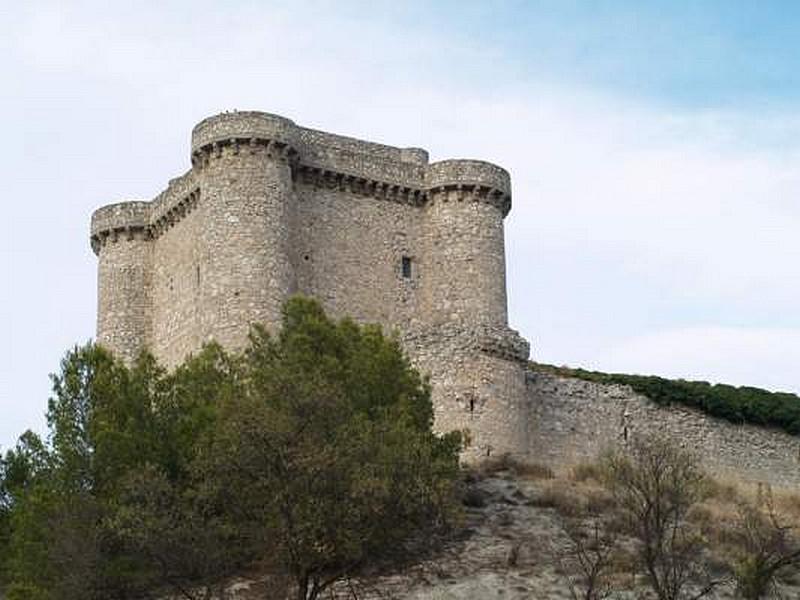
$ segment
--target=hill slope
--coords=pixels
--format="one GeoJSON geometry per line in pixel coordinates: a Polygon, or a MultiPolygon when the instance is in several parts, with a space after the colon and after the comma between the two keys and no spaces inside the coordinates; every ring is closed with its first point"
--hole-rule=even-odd
{"type": "MultiPolygon", "coordinates": [[[[334,589],[330,598],[370,600],[521,600],[525,599],[572,600],[578,578],[570,552],[573,546],[567,531],[571,523],[584,518],[589,512],[608,509],[610,498],[592,475],[592,467],[558,475],[543,467],[500,465],[500,469],[468,478],[464,497],[465,519],[459,531],[439,548],[414,563],[387,571],[363,575],[334,589]]],[[[736,516],[736,503],[755,494],[755,490],[728,484],[718,484],[717,492],[697,512],[696,519],[705,537],[716,545],[730,533],[729,524],[736,516]]],[[[636,546],[627,541],[628,554],[620,558],[612,579],[614,591],[609,599],[629,599],[640,597],[647,590],[644,579],[631,576],[628,569],[635,559],[636,546]]],[[[231,600],[253,600],[272,596],[266,593],[268,581],[258,576],[236,582],[231,600]]],[[[779,583],[783,597],[796,597],[800,591],[800,576],[791,573],[779,583]]],[[[711,577],[725,578],[726,574],[715,548],[706,558],[711,577]]],[[[782,510],[788,506],[792,519],[800,519],[800,499],[796,495],[783,498],[782,510]]],[[[732,583],[728,582],[706,598],[725,600],[734,598],[732,583]]]]}

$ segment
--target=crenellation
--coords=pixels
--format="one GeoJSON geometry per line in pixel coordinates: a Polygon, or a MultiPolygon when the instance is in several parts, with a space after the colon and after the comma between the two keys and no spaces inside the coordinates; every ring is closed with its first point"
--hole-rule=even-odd
{"type": "Polygon", "coordinates": [[[294,146],[294,139],[297,128],[291,120],[275,115],[258,112],[235,112],[220,114],[203,120],[193,129],[191,148],[192,154],[201,149],[207,149],[236,138],[279,141],[290,146],[294,146]]]}
{"type": "Polygon", "coordinates": [[[482,202],[497,209],[505,217],[511,210],[511,198],[499,190],[484,186],[469,184],[451,184],[434,187],[428,190],[426,196],[430,204],[441,202],[482,202]]]}
{"type": "Polygon", "coordinates": [[[302,184],[312,186],[316,189],[323,188],[340,191],[362,196],[420,206],[427,199],[424,190],[406,185],[394,185],[384,182],[301,164],[296,171],[302,184]]]}

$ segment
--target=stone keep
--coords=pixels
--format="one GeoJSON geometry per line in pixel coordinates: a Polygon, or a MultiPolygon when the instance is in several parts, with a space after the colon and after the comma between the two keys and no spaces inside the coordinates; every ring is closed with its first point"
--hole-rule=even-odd
{"type": "Polygon", "coordinates": [[[283,300],[295,292],[315,296],[334,317],[348,316],[398,331],[406,352],[417,368],[430,376],[437,430],[470,430],[469,458],[507,453],[524,455],[529,448],[526,391],[527,342],[507,326],[503,222],[511,207],[510,178],[504,169],[480,160],[449,160],[429,164],[427,151],[416,148],[396,148],[300,127],[287,118],[260,112],[236,112],[217,115],[201,122],[192,130],[191,169],[173,181],[153,201],[132,201],[101,207],[92,216],[91,245],[98,258],[98,341],[129,362],[144,347],[171,367],[212,339],[233,350],[244,345],[251,323],[279,326],[283,300]]]}

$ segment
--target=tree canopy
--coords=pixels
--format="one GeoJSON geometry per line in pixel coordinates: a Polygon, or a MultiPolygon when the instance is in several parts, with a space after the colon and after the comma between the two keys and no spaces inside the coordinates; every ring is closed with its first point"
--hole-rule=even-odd
{"type": "Polygon", "coordinates": [[[296,296],[284,306],[282,329],[276,335],[254,326],[247,348],[233,355],[212,343],[170,373],[145,353],[129,368],[101,347],[92,344],[69,351],[53,379],[53,395],[47,411],[48,435],[44,440],[29,432],[0,461],[0,579],[9,599],[136,598],[161,590],[198,599],[236,571],[251,565],[289,576],[295,598],[312,600],[334,582],[378,561],[398,559],[424,534],[446,529],[458,515],[454,484],[458,477],[459,434],[436,436],[431,429],[433,414],[428,386],[403,355],[395,338],[385,336],[377,326],[330,320],[316,301],[296,296]]]}

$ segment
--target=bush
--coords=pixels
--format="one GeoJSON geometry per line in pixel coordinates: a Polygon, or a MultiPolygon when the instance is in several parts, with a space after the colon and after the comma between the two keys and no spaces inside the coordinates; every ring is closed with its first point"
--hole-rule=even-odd
{"type": "Polygon", "coordinates": [[[296,599],[313,600],[334,582],[375,561],[402,559],[418,532],[442,532],[458,517],[459,435],[436,436],[431,432],[433,413],[428,386],[406,360],[395,339],[384,337],[377,326],[360,326],[349,320],[331,322],[316,301],[298,297],[285,304],[282,329],[276,337],[257,327],[245,352],[231,356],[213,343],[170,374],[145,354],[129,369],[100,347],[91,345],[69,351],[54,382],[54,396],[48,408],[48,444],[28,435],[2,462],[0,472],[0,548],[5,545],[9,600],[56,600],[146,597],[174,592],[191,598],[195,587],[208,596],[222,579],[251,562],[292,574],[296,599]]]}
{"type": "MultiPolygon", "coordinates": [[[[707,494],[707,480],[694,456],[666,439],[658,438],[633,438],[628,454],[617,451],[608,452],[602,460],[604,480],[627,527],[628,533],[636,539],[642,564],[652,589],[659,600],[676,600],[701,597],[687,592],[691,583],[705,576],[701,568],[702,540],[688,518],[691,511],[707,494]]],[[[704,588],[708,594],[718,582],[707,582],[704,588]]]]}

